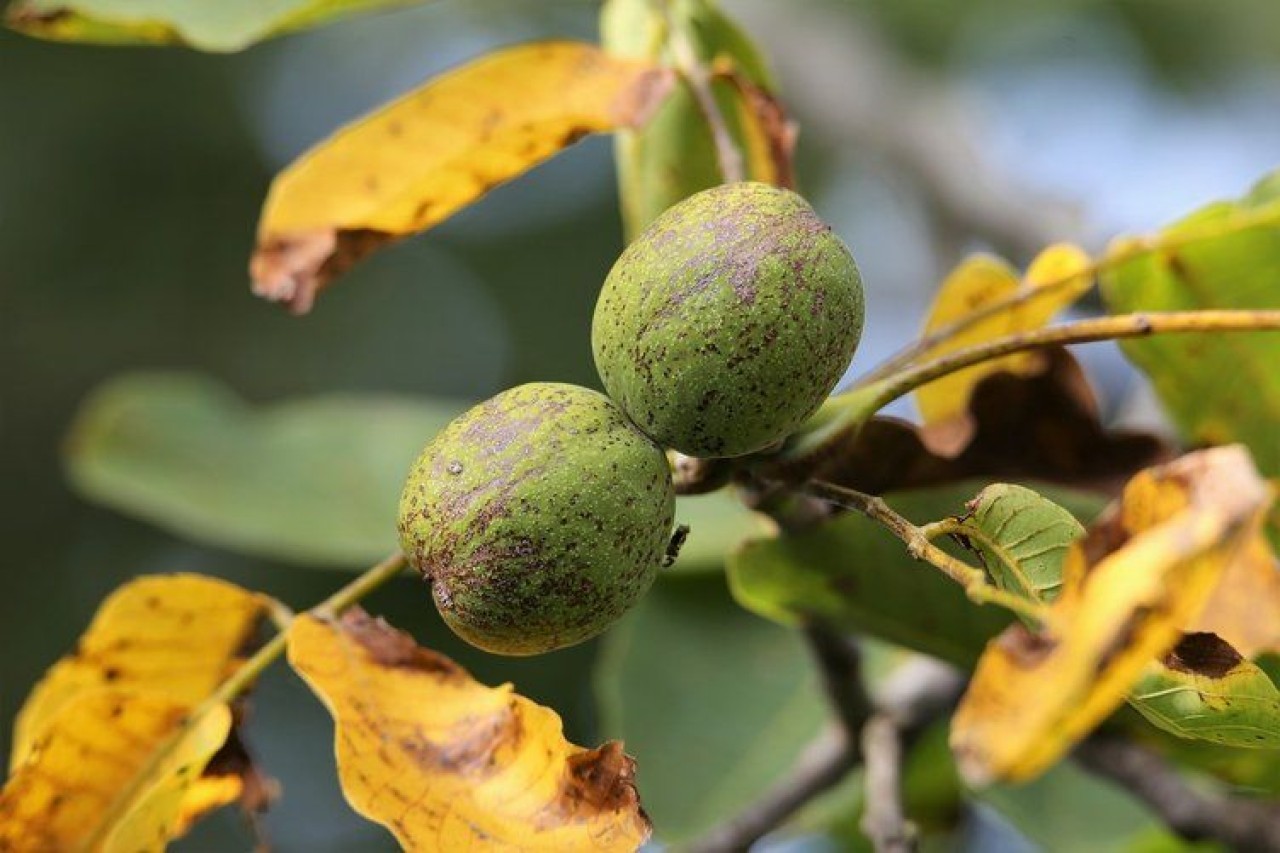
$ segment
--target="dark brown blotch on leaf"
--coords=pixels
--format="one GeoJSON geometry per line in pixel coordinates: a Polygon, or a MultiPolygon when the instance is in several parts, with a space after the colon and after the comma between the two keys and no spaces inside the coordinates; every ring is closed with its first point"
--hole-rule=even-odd
{"type": "Polygon", "coordinates": [[[1223,677],[1242,662],[1243,658],[1236,649],[1215,634],[1201,632],[1184,635],[1177,645],[1164,657],[1163,662],[1165,666],[1172,670],[1218,679],[1223,677]]]}

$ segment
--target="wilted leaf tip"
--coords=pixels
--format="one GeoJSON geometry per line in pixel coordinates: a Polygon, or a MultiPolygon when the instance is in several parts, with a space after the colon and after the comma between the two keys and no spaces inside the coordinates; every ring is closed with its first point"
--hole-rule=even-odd
{"type": "Polygon", "coordinates": [[[300,233],[261,236],[259,246],[251,257],[249,269],[254,294],[269,301],[283,303],[295,316],[310,312],[317,293],[333,279],[343,274],[366,256],[394,240],[393,235],[370,229],[325,229],[300,233]]]}
{"type": "Polygon", "coordinates": [[[635,129],[645,125],[672,91],[677,79],[673,70],[668,68],[653,68],[639,75],[632,85],[622,90],[614,103],[614,120],[618,126],[635,129]]]}
{"type": "Polygon", "coordinates": [[[637,811],[647,834],[649,821],[641,806],[635,780],[635,760],[625,753],[623,742],[609,741],[594,749],[570,756],[568,760],[564,794],[557,802],[572,814],[579,803],[584,803],[592,809],[615,811],[637,811]]]}

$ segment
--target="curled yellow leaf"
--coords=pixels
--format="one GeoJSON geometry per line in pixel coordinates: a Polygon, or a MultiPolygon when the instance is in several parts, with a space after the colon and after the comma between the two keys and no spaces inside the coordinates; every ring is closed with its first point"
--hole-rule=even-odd
{"type": "MultiPolygon", "coordinates": [[[[979,315],[986,315],[956,334],[948,334],[923,352],[919,358],[932,358],[1009,335],[1044,327],[1054,316],[1081,296],[1092,284],[1090,259],[1084,251],[1070,244],[1058,244],[1043,250],[1020,279],[1016,270],[1000,258],[979,254],[966,259],[944,281],[929,313],[924,332],[926,338],[979,315]]],[[[1022,375],[1036,372],[1041,366],[1041,354],[1023,353],[983,362],[930,383],[916,392],[916,401],[926,425],[952,424],[954,428],[944,433],[936,428],[931,432],[935,453],[961,449],[972,435],[973,427],[967,408],[973,389],[985,377],[1002,370],[1022,375]]]]}
{"type": "Polygon", "coordinates": [[[250,268],[256,294],[306,313],[318,289],[378,247],[433,226],[502,183],[526,171],[586,135],[639,124],[668,91],[672,76],[648,63],[611,56],[591,44],[551,40],[500,50],[445,74],[349,126],[311,150],[275,179],[265,204],[250,268]]]}
{"type": "Polygon", "coordinates": [[[510,685],[485,688],[449,659],[418,646],[411,638],[355,608],[334,624],[308,615],[297,618],[289,630],[288,661],[328,707],[336,722],[336,750],[342,787],[349,802],[362,815],[387,827],[407,850],[635,851],[651,832],[634,786],[634,764],[616,741],[588,751],[565,741],[556,713],[516,694],[510,685]]]}
{"type": "MultiPolygon", "coordinates": [[[[24,761],[13,773],[0,793],[0,850],[97,851],[104,853],[133,853],[162,850],[195,816],[187,798],[193,796],[203,810],[226,804],[227,792],[211,801],[208,790],[202,790],[202,770],[223,745],[231,729],[232,715],[227,705],[214,705],[189,722],[190,706],[156,694],[146,694],[117,689],[102,689],[82,694],[64,704],[30,744],[24,761]]],[[[240,795],[238,787],[228,799],[240,795]]]]}
{"type": "Polygon", "coordinates": [[[223,581],[194,575],[142,576],[107,597],[73,652],[56,663],[34,689],[16,718],[10,776],[0,796],[0,849],[158,851],[205,813],[239,799],[267,796],[262,789],[245,792],[246,776],[261,784],[237,740],[228,741],[233,721],[228,705],[204,702],[238,667],[266,607],[266,599],[223,581]],[[224,766],[219,772],[204,772],[215,754],[224,766]]]}
{"type": "Polygon", "coordinates": [[[33,742],[67,703],[86,692],[106,688],[160,693],[180,703],[195,705],[205,698],[239,666],[241,653],[251,640],[264,612],[266,599],[227,582],[192,574],[142,576],[115,590],[101,605],[73,652],[56,663],[32,691],[15,720],[11,769],[23,764],[33,742]]]}
{"type": "Polygon", "coordinates": [[[1037,634],[1016,623],[988,646],[954,718],[951,739],[962,772],[972,784],[1031,778],[1044,770],[1117,707],[1153,658],[1166,654],[1182,636],[1181,630],[1202,611],[1227,566],[1250,542],[1271,502],[1271,492],[1242,446],[1232,446],[1194,453],[1139,474],[1128,485],[1119,504],[1067,552],[1062,591],[1049,612],[1048,627],[1037,634]]]}
{"type": "Polygon", "coordinates": [[[1259,530],[1236,559],[1231,562],[1204,610],[1186,629],[1190,632],[1203,632],[1217,635],[1248,660],[1266,652],[1280,653],[1280,563],[1263,532],[1259,530]]]}

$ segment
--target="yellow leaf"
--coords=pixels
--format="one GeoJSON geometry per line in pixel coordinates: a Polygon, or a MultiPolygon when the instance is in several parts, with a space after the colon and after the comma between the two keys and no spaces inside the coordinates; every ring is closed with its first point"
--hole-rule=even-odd
{"type": "Polygon", "coordinates": [[[23,764],[32,745],[65,704],[84,693],[104,688],[158,692],[181,704],[194,705],[206,697],[238,667],[240,653],[250,641],[264,613],[265,601],[262,597],[217,579],[187,574],[140,577],[116,590],[105,600],[73,652],[55,664],[32,691],[15,721],[11,770],[23,764]]]}
{"type": "Polygon", "coordinates": [[[239,773],[201,776],[208,759],[224,745],[230,725],[229,711],[222,705],[211,706],[181,729],[179,724],[239,666],[241,651],[249,644],[266,607],[266,599],[223,581],[190,574],[139,577],[107,597],[73,652],[55,664],[28,697],[15,722],[10,779],[0,797],[0,811],[20,817],[21,836],[75,839],[98,838],[95,849],[113,849],[106,839],[123,839],[121,849],[161,849],[167,840],[183,833],[201,815],[244,796],[244,780],[239,773]],[[101,783],[81,781],[79,751],[94,756],[109,756],[113,771],[101,783]],[[53,801],[74,800],[75,806],[46,806],[53,801]]]}
{"type": "MultiPolygon", "coordinates": [[[[1060,243],[1045,250],[1033,261],[1021,281],[1015,269],[997,257],[976,254],[963,262],[944,281],[929,314],[924,334],[930,336],[984,311],[990,315],[922,352],[919,358],[931,358],[998,338],[1043,327],[1060,311],[1089,289],[1092,283],[1089,257],[1078,247],[1060,243]],[[1045,288],[1043,296],[1014,302],[996,311],[996,305],[1045,288]]],[[[966,409],[972,390],[983,378],[1001,370],[1024,375],[1037,371],[1041,357],[1035,353],[1023,353],[988,361],[932,382],[916,391],[916,401],[926,424],[956,423],[955,437],[947,442],[961,448],[973,432],[966,409]]]]}
{"type": "Polygon", "coordinates": [[[372,251],[396,239],[430,228],[502,183],[526,171],[587,134],[638,125],[669,90],[671,74],[643,62],[614,57],[587,43],[550,41],[503,49],[444,74],[336,134],[303,156],[275,179],[264,207],[251,269],[256,294],[289,304],[295,312],[307,312],[318,289],[372,251]]]}
{"type": "Polygon", "coordinates": [[[1248,545],[1271,502],[1271,493],[1242,446],[1232,446],[1195,453],[1139,474],[1129,483],[1119,504],[1068,551],[1063,574],[1063,592],[1051,607],[1047,628],[1037,635],[1017,623],[988,645],[953,721],[951,740],[962,772],[973,784],[1030,778],[1043,771],[1117,707],[1152,659],[1168,652],[1181,637],[1181,630],[1202,611],[1226,567],[1248,545]]]}
{"type": "Polygon", "coordinates": [[[108,688],[83,693],[63,705],[29,746],[27,756],[0,791],[0,850],[97,851],[104,853],[133,853],[162,850],[184,826],[183,803],[200,784],[202,769],[226,741],[233,718],[227,705],[215,705],[185,726],[191,707],[163,696],[108,688]]]}
{"type": "Polygon", "coordinates": [[[1189,632],[1212,633],[1223,639],[1247,660],[1266,652],[1280,653],[1280,565],[1264,534],[1258,530],[1239,556],[1228,565],[1219,584],[1202,613],[1185,629],[1189,632]]]}
{"type": "Polygon", "coordinates": [[[387,827],[407,850],[635,851],[650,834],[649,822],[641,810],[634,784],[634,765],[616,741],[588,751],[565,741],[556,713],[515,694],[510,685],[486,688],[447,658],[416,645],[410,637],[355,609],[335,624],[306,615],[295,620],[289,631],[288,661],[327,705],[336,722],[336,748],[341,782],[348,801],[362,815],[387,827]]]}

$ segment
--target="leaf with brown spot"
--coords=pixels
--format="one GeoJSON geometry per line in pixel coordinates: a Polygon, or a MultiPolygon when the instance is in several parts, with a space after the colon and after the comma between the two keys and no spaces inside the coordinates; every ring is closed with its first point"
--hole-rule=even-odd
{"type": "Polygon", "coordinates": [[[1180,737],[1206,740],[1232,747],[1280,749],[1280,691],[1263,669],[1243,657],[1231,645],[1212,633],[1191,633],[1183,636],[1176,646],[1161,659],[1150,663],[1134,686],[1129,698],[1130,704],[1153,724],[1180,737]]]}
{"type": "Polygon", "coordinates": [[[192,574],[141,576],[113,592],[100,606],[90,626],[81,637],[75,651],[56,663],[33,689],[15,720],[11,770],[23,764],[36,740],[66,704],[85,693],[104,688],[161,693],[182,704],[196,705],[239,667],[243,650],[250,642],[265,611],[266,599],[224,581],[192,574]]]}
{"type": "Polygon", "coordinates": [[[237,669],[268,604],[265,598],[213,578],[182,574],[140,577],[120,588],[104,601],[74,652],[55,664],[28,697],[15,722],[11,775],[0,798],[1,850],[7,838],[49,838],[49,849],[65,849],[71,840],[96,839],[87,849],[119,850],[160,849],[209,811],[239,800],[246,808],[261,810],[270,796],[272,784],[258,773],[234,732],[233,711],[224,703],[203,704],[216,688],[237,669]],[[10,823],[15,836],[5,836],[10,823]]]}
{"type": "MultiPolygon", "coordinates": [[[[1276,640],[1278,599],[1275,559],[1264,537],[1255,531],[1227,563],[1207,606],[1170,654],[1150,662],[1126,700],[1151,723],[1183,738],[1199,738],[1242,748],[1271,748],[1280,745],[1280,694],[1265,671],[1245,658],[1267,651],[1276,640]],[[1230,635],[1219,636],[1211,632],[1219,628],[1230,635]]],[[[996,585],[1035,602],[1051,603],[1062,586],[1064,555],[1084,531],[1067,511],[1025,488],[1002,483],[987,487],[968,505],[969,513],[952,521],[952,531],[981,556],[996,585]]],[[[1186,493],[1171,489],[1154,501],[1132,501],[1120,524],[1112,524],[1107,535],[1122,543],[1133,532],[1151,527],[1187,507],[1186,493]]]]}
{"type": "Polygon", "coordinates": [[[1031,480],[1116,492],[1136,470],[1168,459],[1170,451],[1157,437],[1137,432],[1104,430],[1099,418],[1097,400],[1076,360],[1065,349],[1048,350],[1046,370],[1033,376],[1017,376],[1004,372],[984,377],[973,390],[968,412],[975,425],[973,436],[959,453],[946,457],[930,450],[929,430],[894,418],[876,417],[865,424],[850,449],[824,473],[824,479],[874,494],[945,484],[975,478],[1010,481],[1031,480]]]}
{"type": "Polygon", "coordinates": [[[640,124],[668,92],[672,76],[650,64],[613,57],[587,43],[553,40],[503,49],[450,71],[345,128],[304,155],[275,179],[265,204],[250,269],[257,295],[287,303],[296,314],[308,311],[318,290],[371,252],[402,237],[428,229],[502,183],[521,174],[586,135],[640,124]]]}
{"type": "Polygon", "coordinates": [[[408,636],[355,608],[335,624],[304,614],[289,629],[288,660],[333,714],[340,779],[348,801],[362,815],[387,827],[404,847],[411,850],[472,849],[634,851],[649,837],[650,825],[640,806],[634,783],[634,764],[616,741],[588,751],[565,741],[556,713],[516,694],[510,685],[486,688],[447,658],[419,646],[408,636]]]}
{"type": "Polygon", "coordinates": [[[1182,628],[1201,612],[1229,562],[1247,545],[1273,498],[1243,447],[1235,446],[1192,453],[1166,465],[1144,471],[1129,483],[1120,502],[1067,552],[1061,595],[1050,608],[1046,627],[1038,634],[1017,623],[987,647],[953,721],[952,743],[963,773],[973,784],[1031,778],[1043,771],[1118,706],[1151,660],[1168,652],[1179,640],[1182,628]]]}
{"type": "MultiPolygon", "coordinates": [[[[959,333],[951,334],[921,352],[915,360],[926,360],[1005,336],[1041,328],[1092,286],[1089,256],[1082,250],[1070,244],[1057,244],[1046,249],[1033,261],[1022,278],[1004,259],[980,254],[966,259],[942,283],[923,330],[926,338],[981,313],[987,315],[959,333]],[[1040,289],[1046,295],[1024,299],[1040,289]]],[[[951,456],[971,440],[975,426],[967,405],[975,386],[985,377],[1001,371],[1023,376],[1043,371],[1043,353],[1034,352],[1010,355],[975,365],[927,384],[916,391],[916,401],[926,424],[935,427],[922,434],[934,452],[951,456]]]]}

